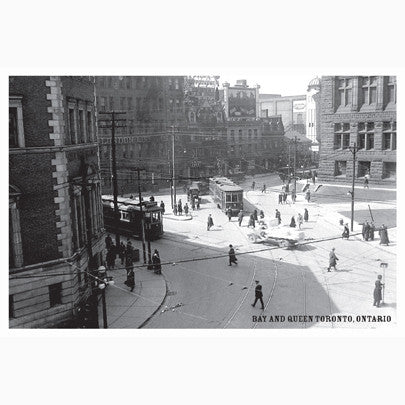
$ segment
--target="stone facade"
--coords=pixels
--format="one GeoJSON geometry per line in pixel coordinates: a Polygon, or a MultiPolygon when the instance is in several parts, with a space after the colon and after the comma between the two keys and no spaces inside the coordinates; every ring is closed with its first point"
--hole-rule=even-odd
{"type": "Polygon", "coordinates": [[[334,76],[322,77],[321,83],[320,102],[321,110],[320,114],[321,126],[320,161],[318,174],[322,180],[344,182],[353,178],[353,155],[348,146],[356,145],[358,149],[356,156],[355,177],[361,183],[367,173],[370,177],[370,183],[392,183],[396,181],[396,77],[380,76],[367,77],[351,76],[340,77],[334,76]]]}
{"type": "Polygon", "coordinates": [[[98,171],[98,147],[96,139],[94,99],[94,81],[88,77],[10,77],[10,124],[9,133],[10,139],[20,139],[9,146],[10,178],[9,209],[10,215],[9,324],[11,328],[30,327],[56,327],[62,323],[71,322],[78,310],[90,294],[88,235],[92,235],[91,248],[96,263],[101,263],[101,253],[103,249],[103,239],[100,179],[98,171]],[[84,207],[83,194],[83,183],[86,181],[92,206],[84,207]],[[15,115],[22,122],[24,143],[20,141],[21,129],[12,123],[15,115]],[[91,214],[91,234],[86,228],[86,214],[91,214]],[[82,212],[77,215],[78,207],[82,212]]]}

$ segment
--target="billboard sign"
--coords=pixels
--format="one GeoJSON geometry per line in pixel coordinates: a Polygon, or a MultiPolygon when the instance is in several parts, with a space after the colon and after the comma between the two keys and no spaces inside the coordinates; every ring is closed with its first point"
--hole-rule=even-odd
{"type": "Polygon", "coordinates": [[[244,117],[255,118],[256,116],[256,89],[240,88],[229,88],[228,105],[229,103],[229,117],[236,118],[244,117]]]}
{"type": "Polygon", "coordinates": [[[306,108],[306,101],[304,100],[294,100],[293,103],[293,112],[295,112],[300,113],[305,112],[306,108]]]}

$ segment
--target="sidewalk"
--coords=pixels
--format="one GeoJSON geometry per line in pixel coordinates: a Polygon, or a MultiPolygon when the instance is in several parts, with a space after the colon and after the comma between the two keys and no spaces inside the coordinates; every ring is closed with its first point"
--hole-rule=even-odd
{"type": "MultiPolygon", "coordinates": [[[[128,328],[132,329],[137,328],[142,328],[154,314],[158,311],[164,300],[167,293],[166,282],[163,275],[157,275],[151,270],[144,268],[135,268],[135,287],[133,292],[124,284],[126,277],[126,273],[125,269],[119,269],[119,261],[117,258],[116,263],[116,270],[108,271],[108,276],[113,276],[114,284],[107,287],[105,292],[106,298],[107,318],[108,328],[128,328]]],[[[99,303],[99,326],[103,329],[103,312],[100,298],[99,303]]],[[[134,264],[136,265],[142,264],[142,260],[134,264]]]]}

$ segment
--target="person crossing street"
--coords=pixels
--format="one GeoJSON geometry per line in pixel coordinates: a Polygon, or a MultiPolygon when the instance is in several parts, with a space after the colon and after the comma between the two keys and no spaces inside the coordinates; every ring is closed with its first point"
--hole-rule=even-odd
{"type": "Polygon", "coordinates": [[[263,297],[262,288],[262,287],[258,280],[256,280],[255,283],[256,283],[255,292],[255,300],[253,304],[251,304],[254,308],[258,300],[260,301],[261,305],[261,309],[264,310],[264,305],[262,297],[263,297]]]}
{"type": "Polygon", "coordinates": [[[229,247],[230,248],[228,253],[229,257],[229,266],[233,265],[232,264],[233,262],[236,266],[237,264],[237,260],[236,256],[235,251],[232,244],[230,244],[229,247]]]}

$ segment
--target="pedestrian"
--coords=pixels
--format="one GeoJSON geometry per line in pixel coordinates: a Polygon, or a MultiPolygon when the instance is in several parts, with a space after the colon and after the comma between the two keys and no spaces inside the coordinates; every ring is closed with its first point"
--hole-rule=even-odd
{"type": "Polygon", "coordinates": [[[336,272],[337,269],[336,268],[337,261],[339,260],[336,255],[335,252],[335,248],[333,247],[329,255],[329,264],[328,271],[329,273],[332,266],[336,272]]]}
{"type": "Polygon", "coordinates": [[[182,211],[183,211],[181,200],[179,200],[177,210],[179,215],[182,215],[182,211]]]}
{"type": "Polygon", "coordinates": [[[316,183],[315,171],[312,171],[312,180],[314,186],[316,183]]]}
{"type": "Polygon", "coordinates": [[[125,253],[125,265],[128,275],[129,270],[134,267],[133,266],[134,256],[134,252],[132,244],[130,240],[128,238],[125,253]]]}
{"type": "Polygon", "coordinates": [[[378,244],[384,244],[388,246],[388,245],[390,242],[388,236],[387,228],[383,223],[379,231],[380,239],[380,243],[378,244]]]}
{"type": "Polygon", "coordinates": [[[278,204],[282,204],[283,198],[283,197],[282,193],[279,193],[278,198],[278,204]]]}
{"type": "Polygon", "coordinates": [[[373,241],[374,241],[375,233],[375,227],[374,222],[371,222],[369,229],[369,238],[373,241]]]}
{"type": "Polygon", "coordinates": [[[297,220],[299,229],[301,229],[301,227],[303,223],[303,218],[301,214],[299,212],[297,215],[297,220]]]}
{"type": "Polygon", "coordinates": [[[294,216],[292,216],[291,219],[290,223],[290,227],[294,227],[295,229],[296,225],[296,224],[294,216]]]}
{"type": "Polygon", "coordinates": [[[161,201],[160,206],[162,210],[162,214],[166,213],[165,212],[165,205],[163,201],[161,201]]]}
{"type": "Polygon", "coordinates": [[[309,216],[308,209],[306,208],[304,208],[304,221],[307,222],[308,222],[309,216]]]}
{"type": "Polygon", "coordinates": [[[159,274],[161,274],[161,262],[159,253],[157,249],[155,249],[153,254],[152,257],[152,261],[153,265],[154,273],[159,274]]]}
{"type": "Polygon", "coordinates": [[[378,275],[377,278],[377,280],[375,282],[375,288],[373,293],[374,301],[373,307],[374,306],[380,307],[380,303],[382,299],[382,289],[384,288],[384,284],[380,281],[382,280],[382,275],[378,275]]]}
{"type": "Polygon", "coordinates": [[[248,227],[253,226],[251,227],[255,228],[255,221],[254,214],[251,214],[249,220],[248,227]]]}
{"type": "Polygon", "coordinates": [[[207,230],[209,231],[212,226],[214,225],[213,220],[211,214],[209,214],[207,221],[207,230]]]}
{"type": "Polygon", "coordinates": [[[121,265],[124,265],[125,257],[126,248],[124,243],[121,240],[119,248],[119,257],[121,260],[121,265]]]}
{"type": "Polygon", "coordinates": [[[260,219],[263,219],[264,217],[264,211],[262,210],[261,209],[259,213],[260,219]]]}
{"type": "Polygon", "coordinates": [[[177,215],[177,205],[175,204],[173,208],[173,212],[176,217],[177,215]]]}
{"type": "Polygon", "coordinates": [[[258,219],[258,216],[256,208],[253,213],[255,221],[259,220],[258,219]]]}
{"type": "Polygon", "coordinates": [[[191,206],[193,211],[195,211],[195,202],[193,197],[191,204],[193,204],[191,206]]]}
{"type": "Polygon", "coordinates": [[[114,243],[111,244],[106,256],[107,268],[108,270],[112,270],[115,268],[116,250],[114,243]]]}
{"type": "Polygon", "coordinates": [[[256,285],[255,290],[255,300],[253,304],[251,304],[254,308],[258,300],[260,301],[261,305],[261,309],[264,310],[264,305],[262,297],[263,297],[262,288],[262,287],[258,280],[255,280],[256,285]]]}
{"type": "Polygon", "coordinates": [[[366,174],[364,177],[364,188],[367,188],[368,190],[369,186],[369,174],[366,174]]]}
{"type": "Polygon", "coordinates": [[[112,239],[110,235],[108,234],[106,238],[105,239],[106,248],[108,251],[110,247],[113,242],[112,243],[112,239]]]}
{"type": "Polygon", "coordinates": [[[232,212],[231,208],[228,208],[226,211],[227,217],[228,215],[228,220],[231,221],[232,216],[232,212]]]}
{"type": "Polygon", "coordinates": [[[228,253],[229,257],[229,266],[233,265],[232,264],[233,262],[236,266],[237,264],[237,259],[235,253],[235,251],[232,245],[230,243],[229,248],[230,248],[228,253]]]}
{"type": "Polygon", "coordinates": [[[308,203],[310,202],[311,194],[309,188],[306,193],[306,197],[305,197],[308,203]]]}
{"type": "Polygon", "coordinates": [[[349,229],[347,222],[344,226],[344,230],[342,234],[342,239],[346,238],[348,241],[349,237],[350,234],[349,229]]]}
{"type": "Polygon", "coordinates": [[[125,282],[123,283],[126,284],[129,288],[130,286],[130,291],[132,292],[135,286],[135,278],[134,269],[132,268],[128,269],[127,270],[127,278],[125,282]]]}
{"type": "Polygon", "coordinates": [[[368,241],[369,237],[369,226],[368,221],[365,221],[363,224],[362,228],[362,232],[363,240],[368,241]]]}
{"type": "Polygon", "coordinates": [[[284,191],[288,193],[289,191],[289,184],[288,182],[285,186],[285,190],[284,191]]]}
{"type": "Polygon", "coordinates": [[[255,187],[255,181],[253,181],[252,184],[252,191],[254,191],[255,187]]]}
{"type": "Polygon", "coordinates": [[[296,200],[296,192],[297,191],[293,190],[291,192],[291,199],[293,204],[295,204],[296,200]]]}
{"type": "Polygon", "coordinates": [[[186,216],[188,216],[189,208],[188,204],[186,203],[184,206],[184,211],[186,216]]]}
{"type": "Polygon", "coordinates": [[[276,212],[275,216],[278,220],[278,224],[280,225],[281,221],[281,214],[278,209],[276,209],[276,212]]]}
{"type": "Polygon", "coordinates": [[[238,214],[238,220],[239,226],[241,226],[243,219],[243,212],[241,209],[238,214]]]}
{"type": "Polygon", "coordinates": [[[263,184],[262,191],[260,192],[265,193],[266,193],[266,184],[263,184]]]}
{"type": "Polygon", "coordinates": [[[287,194],[285,191],[283,194],[283,203],[286,204],[287,202],[287,194]]]}
{"type": "Polygon", "coordinates": [[[196,207],[197,205],[197,210],[201,209],[200,208],[200,200],[198,197],[197,203],[196,207]]]}

